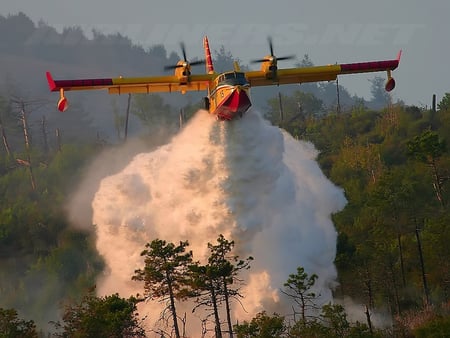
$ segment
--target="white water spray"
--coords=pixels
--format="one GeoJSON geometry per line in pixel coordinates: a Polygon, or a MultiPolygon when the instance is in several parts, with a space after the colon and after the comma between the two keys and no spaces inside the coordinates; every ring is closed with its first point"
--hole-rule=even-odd
{"type": "MultiPolygon", "coordinates": [[[[141,253],[146,243],[158,238],[173,242],[188,240],[196,260],[203,260],[207,253],[207,242],[215,243],[219,233],[236,242],[236,252],[242,259],[252,255],[254,259],[245,278],[246,284],[242,291],[245,297],[242,301],[245,311],[239,304],[234,304],[234,319],[249,319],[262,310],[287,314],[291,312],[291,308],[279,291],[289,274],[296,273],[297,266],[302,266],[308,274],[316,273],[319,277],[313,290],[321,295],[324,302],[331,301],[331,288],[337,278],[333,261],[335,256],[336,232],[330,218],[331,214],[340,210],[346,203],[342,190],[334,186],[323,174],[315,161],[317,153],[311,144],[297,141],[276,127],[271,126],[254,111],[249,111],[240,121],[218,122],[204,111],[200,111],[170,143],[152,152],[139,154],[118,174],[103,179],[93,201],[93,222],[96,226],[98,251],[105,259],[107,269],[98,286],[100,294],[120,293],[124,298],[143,292],[143,284],[131,281],[135,269],[143,267],[141,253]]],[[[156,320],[159,315],[160,305],[151,304],[151,320],[156,320]]],[[[187,322],[188,328],[197,323],[187,322]]]]}

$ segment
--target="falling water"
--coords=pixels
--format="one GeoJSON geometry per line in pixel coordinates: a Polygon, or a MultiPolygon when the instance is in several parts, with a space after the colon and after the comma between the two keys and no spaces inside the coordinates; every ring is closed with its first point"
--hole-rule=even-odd
{"type": "MultiPolygon", "coordinates": [[[[286,314],[292,310],[280,291],[289,274],[295,273],[298,266],[304,267],[307,273],[319,275],[314,289],[324,303],[331,300],[331,289],[337,276],[333,263],[336,245],[336,233],[330,216],[344,207],[346,202],[342,190],[333,185],[322,173],[315,159],[317,152],[311,144],[296,140],[278,128],[271,125],[252,109],[240,120],[229,122],[218,122],[204,111],[199,111],[184,128],[170,143],[151,152],[138,154],[121,172],[103,179],[93,201],[93,222],[96,226],[98,251],[104,258],[107,268],[97,286],[101,294],[120,293],[123,298],[143,292],[143,285],[130,279],[135,270],[143,267],[141,253],[146,243],[158,238],[173,242],[188,240],[196,260],[203,260],[207,253],[207,242],[214,243],[220,233],[236,243],[236,253],[242,258],[253,256],[254,260],[245,277],[242,304],[234,303],[233,315],[236,320],[250,319],[261,310],[286,314]]],[[[160,304],[152,304],[148,306],[149,316],[154,321],[159,317],[160,304]]],[[[189,313],[190,305],[183,305],[189,313]]],[[[193,321],[186,326],[197,324],[193,321]]]]}

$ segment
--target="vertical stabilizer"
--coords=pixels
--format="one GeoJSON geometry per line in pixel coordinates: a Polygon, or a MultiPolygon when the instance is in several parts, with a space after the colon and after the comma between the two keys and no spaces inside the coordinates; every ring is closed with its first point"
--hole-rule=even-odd
{"type": "Polygon", "coordinates": [[[206,65],[206,71],[208,74],[212,74],[214,73],[214,69],[212,60],[211,55],[209,44],[207,36],[205,36],[203,40],[203,44],[205,53],[206,65]]]}

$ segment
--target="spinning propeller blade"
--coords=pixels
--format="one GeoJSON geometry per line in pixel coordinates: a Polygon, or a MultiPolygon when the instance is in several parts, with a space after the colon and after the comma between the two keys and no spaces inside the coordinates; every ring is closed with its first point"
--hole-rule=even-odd
{"type": "Polygon", "coordinates": [[[295,59],[295,55],[292,55],[280,57],[276,57],[274,54],[273,42],[271,37],[268,37],[267,40],[268,40],[270,55],[269,57],[265,57],[260,59],[252,60],[251,63],[271,62],[272,62],[273,65],[276,65],[277,61],[279,61],[295,59]]]}
{"type": "Polygon", "coordinates": [[[178,68],[186,67],[187,68],[191,66],[202,65],[200,64],[205,64],[205,60],[199,60],[191,62],[188,61],[187,56],[185,44],[182,42],[181,41],[180,46],[181,50],[183,59],[183,63],[179,63],[175,65],[169,65],[164,67],[164,70],[172,70],[178,68]]]}

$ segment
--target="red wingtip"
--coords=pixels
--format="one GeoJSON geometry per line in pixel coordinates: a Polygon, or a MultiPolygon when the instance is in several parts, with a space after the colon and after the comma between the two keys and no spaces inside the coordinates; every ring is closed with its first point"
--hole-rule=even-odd
{"type": "Polygon", "coordinates": [[[57,89],[57,87],[53,78],[50,72],[48,71],[47,70],[46,75],[50,91],[56,91],[57,89]]]}
{"type": "Polygon", "coordinates": [[[397,57],[397,60],[399,63],[402,55],[402,51],[400,48],[400,52],[399,50],[397,57]]]}

